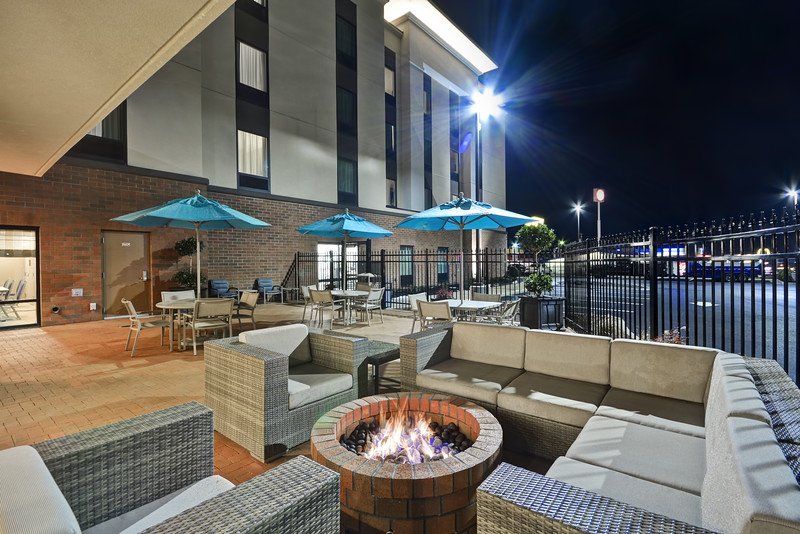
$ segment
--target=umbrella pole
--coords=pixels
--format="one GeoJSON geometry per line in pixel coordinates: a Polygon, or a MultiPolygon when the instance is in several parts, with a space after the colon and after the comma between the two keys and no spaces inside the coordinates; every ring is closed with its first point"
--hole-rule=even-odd
{"type": "Polygon", "coordinates": [[[198,266],[197,273],[197,298],[200,298],[201,294],[201,289],[200,285],[201,281],[200,268],[200,245],[199,232],[200,222],[195,222],[196,238],[196,253],[198,266]]]}
{"type": "Polygon", "coordinates": [[[460,231],[460,236],[461,258],[460,281],[460,297],[462,304],[464,299],[464,293],[465,289],[464,284],[464,253],[465,255],[464,246],[464,229],[462,224],[460,231]]]}

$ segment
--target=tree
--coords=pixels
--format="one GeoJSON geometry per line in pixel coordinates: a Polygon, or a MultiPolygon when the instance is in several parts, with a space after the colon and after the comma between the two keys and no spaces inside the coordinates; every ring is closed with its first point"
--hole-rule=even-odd
{"type": "MultiPolygon", "coordinates": [[[[195,237],[190,237],[175,242],[174,249],[179,257],[189,256],[189,269],[182,269],[177,272],[173,278],[174,281],[183,286],[192,287],[196,284],[196,272],[192,270],[193,264],[193,260],[192,256],[196,254],[197,248],[197,242],[195,237]]],[[[204,244],[201,240],[200,245],[201,252],[204,248],[204,244]]],[[[201,275],[201,283],[203,283],[205,277],[201,275]]]]}
{"type": "Polygon", "coordinates": [[[527,225],[522,227],[517,233],[515,237],[521,249],[526,250],[534,255],[534,262],[537,274],[540,270],[538,258],[540,253],[551,248],[556,238],[554,232],[543,223],[536,225],[527,225]]]}

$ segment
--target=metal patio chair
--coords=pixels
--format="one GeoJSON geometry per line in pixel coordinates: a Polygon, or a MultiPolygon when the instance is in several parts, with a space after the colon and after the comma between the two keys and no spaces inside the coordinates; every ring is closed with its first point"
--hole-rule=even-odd
{"type": "Polygon", "coordinates": [[[123,297],[122,302],[128,312],[131,323],[130,328],[126,342],[125,349],[126,351],[130,342],[131,334],[136,330],[136,335],[134,340],[131,355],[133,359],[139,335],[142,330],[154,328],[161,328],[161,345],[164,346],[164,329],[170,327],[170,321],[151,316],[140,316],[136,311],[132,302],[123,297]],[[142,319],[153,319],[144,321],[142,319]]]}

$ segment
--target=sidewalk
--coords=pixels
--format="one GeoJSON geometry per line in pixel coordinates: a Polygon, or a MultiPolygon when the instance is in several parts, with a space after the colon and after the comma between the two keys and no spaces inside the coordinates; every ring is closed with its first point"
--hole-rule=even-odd
{"type": "MultiPolygon", "coordinates": [[[[130,358],[130,351],[124,351],[128,319],[108,320],[49,327],[0,331],[0,449],[37,442],[105,424],[193,400],[204,402],[204,371],[203,352],[199,347],[197,357],[190,351],[169,353],[168,345],[160,346],[160,332],[156,329],[145,331],[139,337],[135,358],[130,358]]],[[[215,471],[237,485],[299,454],[308,454],[308,443],[297,447],[275,462],[264,464],[252,458],[247,451],[215,432],[215,471]]],[[[360,323],[334,329],[396,344],[400,336],[410,332],[412,319],[409,313],[392,311],[384,314],[384,325],[376,313],[371,326],[360,323]]],[[[302,305],[269,303],[259,305],[256,311],[257,328],[263,328],[300,322],[303,312],[302,305]]],[[[399,362],[387,365],[389,376],[399,376],[399,362]]],[[[234,333],[238,332],[238,324],[234,324],[234,333]]],[[[244,330],[251,327],[245,322],[244,330]]]]}

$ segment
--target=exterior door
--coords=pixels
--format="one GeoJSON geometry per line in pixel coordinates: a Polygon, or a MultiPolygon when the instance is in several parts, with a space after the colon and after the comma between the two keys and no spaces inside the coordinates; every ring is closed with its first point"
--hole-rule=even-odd
{"type": "Polygon", "coordinates": [[[103,302],[104,316],[117,316],[128,315],[121,301],[123,297],[131,301],[137,310],[150,310],[149,233],[143,232],[127,232],[105,231],[102,234],[103,302]]]}

